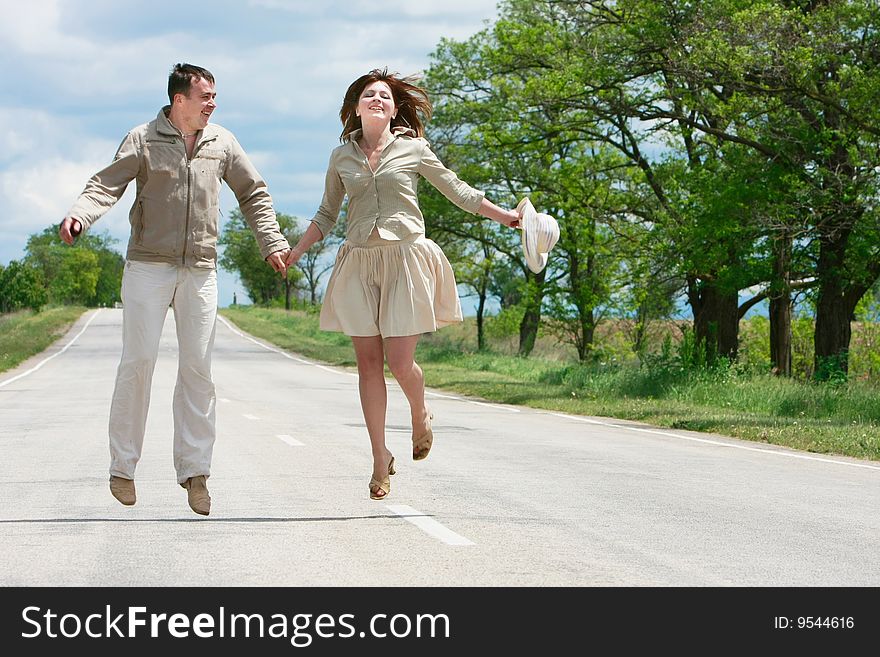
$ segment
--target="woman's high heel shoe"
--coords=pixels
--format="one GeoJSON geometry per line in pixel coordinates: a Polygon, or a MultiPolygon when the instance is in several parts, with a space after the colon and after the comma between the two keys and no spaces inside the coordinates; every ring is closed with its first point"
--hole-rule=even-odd
{"type": "Polygon", "coordinates": [[[427,431],[417,438],[413,438],[413,460],[417,461],[425,459],[428,455],[431,449],[433,440],[432,422],[434,415],[429,409],[427,424],[427,431]]]}
{"type": "Polygon", "coordinates": [[[390,492],[391,485],[390,483],[390,479],[387,475],[381,482],[372,476],[369,484],[370,498],[374,500],[380,500],[385,498],[390,492]]]}
{"type": "Polygon", "coordinates": [[[391,485],[390,482],[390,475],[396,474],[396,470],[394,466],[395,460],[393,455],[389,461],[388,474],[383,480],[379,481],[375,477],[371,477],[369,486],[370,498],[374,500],[380,500],[385,498],[390,492],[391,485]]]}

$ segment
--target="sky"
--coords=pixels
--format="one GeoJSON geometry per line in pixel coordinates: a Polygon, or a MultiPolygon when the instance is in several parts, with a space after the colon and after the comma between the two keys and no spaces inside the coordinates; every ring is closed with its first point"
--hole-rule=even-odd
{"type": "MultiPolygon", "coordinates": [[[[341,129],[337,113],[346,87],[371,68],[382,67],[408,75],[425,70],[442,37],[463,41],[495,20],[497,0],[279,0],[174,0],[0,0],[0,68],[3,72],[0,88],[0,265],[23,258],[27,237],[61,221],[91,175],[108,164],[128,130],[153,119],[167,100],[167,75],[176,62],[189,62],[209,69],[215,75],[218,106],[211,119],[234,133],[268,183],[277,211],[301,218],[303,226],[313,216],[321,200],[325,168],[341,129]]],[[[118,239],[117,249],[124,254],[129,234],[128,213],[134,197],[133,182],[119,203],[92,228],[118,239]]],[[[220,269],[220,306],[247,301],[246,293],[235,275],[220,269]]],[[[236,205],[234,197],[225,184],[220,203],[224,218],[236,205]]]]}

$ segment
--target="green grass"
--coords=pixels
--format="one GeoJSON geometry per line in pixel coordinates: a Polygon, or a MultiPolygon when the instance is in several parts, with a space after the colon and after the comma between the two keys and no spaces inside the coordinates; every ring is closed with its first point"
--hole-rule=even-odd
{"type": "Polygon", "coordinates": [[[355,365],[354,354],[350,339],[343,334],[326,332],[319,329],[317,315],[300,311],[287,312],[283,310],[261,308],[250,306],[235,306],[221,309],[221,314],[248,333],[268,341],[281,348],[334,365],[355,365]]]}
{"type": "Polygon", "coordinates": [[[80,306],[49,307],[36,314],[31,311],[22,311],[0,315],[0,372],[4,372],[15,367],[22,362],[44,350],[67,331],[86,309],[80,306]]]}
{"type": "MultiPolygon", "coordinates": [[[[576,414],[638,420],[657,426],[721,434],[813,452],[880,460],[880,387],[868,379],[833,385],[779,378],[763,372],[726,367],[705,371],[687,371],[668,365],[651,367],[582,365],[557,356],[545,344],[540,356],[526,359],[505,353],[471,351],[459,327],[451,327],[421,340],[417,354],[428,386],[495,401],[576,414]]],[[[288,350],[328,363],[350,366],[355,362],[350,340],[341,334],[319,331],[315,314],[298,311],[236,307],[221,312],[244,330],[288,350]]]]}

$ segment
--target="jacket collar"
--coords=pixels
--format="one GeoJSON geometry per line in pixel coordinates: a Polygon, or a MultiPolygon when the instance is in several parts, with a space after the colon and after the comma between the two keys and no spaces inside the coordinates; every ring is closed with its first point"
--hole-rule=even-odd
{"type": "MultiPolygon", "coordinates": [[[[158,112],[156,123],[156,129],[159,134],[170,136],[181,136],[180,132],[170,121],[168,117],[170,110],[170,105],[166,105],[158,112]]],[[[210,123],[205,129],[201,131],[201,135],[197,141],[202,142],[208,140],[212,140],[217,138],[217,132],[210,123]]]]}

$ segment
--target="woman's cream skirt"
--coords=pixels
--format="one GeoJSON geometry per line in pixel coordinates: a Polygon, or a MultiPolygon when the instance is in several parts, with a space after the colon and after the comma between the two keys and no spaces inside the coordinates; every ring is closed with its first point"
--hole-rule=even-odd
{"type": "Polygon", "coordinates": [[[350,336],[374,336],[391,337],[415,335],[432,332],[443,326],[463,321],[453,270],[444,253],[436,243],[421,234],[402,241],[388,241],[372,236],[366,245],[356,245],[346,242],[340,247],[325,295],[320,316],[320,329],[342,332],[350,336]]]}

